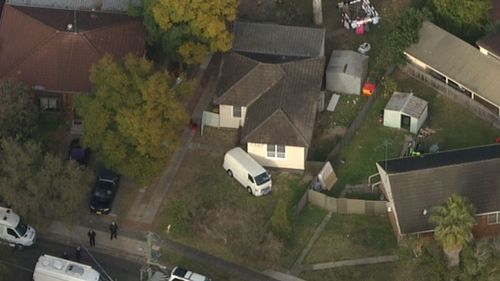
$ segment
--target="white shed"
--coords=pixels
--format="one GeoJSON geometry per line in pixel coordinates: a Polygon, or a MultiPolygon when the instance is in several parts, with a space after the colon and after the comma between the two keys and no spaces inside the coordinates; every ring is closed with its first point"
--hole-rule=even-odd
{"type": "Polygon", "coordinates": [[[425,121],[428,115],[428,102],[415,96],[411,93],[394,92],[394,93],[385,107],[384,112],[383,125],[388,127],[408,130],[416,135],[425,121]]]}
{"type": "Polygon", "coordinates": [[[326,89],[330,91],[341,93],[360,95],[362,86],[367,76],[368,56],[363,55],[351,50],[334,50],[331,55],[326,72],[326,89]]]}

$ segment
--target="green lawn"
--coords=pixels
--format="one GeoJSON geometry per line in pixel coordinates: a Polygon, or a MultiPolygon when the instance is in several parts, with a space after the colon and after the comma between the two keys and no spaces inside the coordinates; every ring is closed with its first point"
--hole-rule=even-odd
{"type": "Polygon", "coordinates": [[[291,269],[294,263],[308,243],[314,232],[321,222],[327,213],[326,211],[307,203],[306,205],[300,214],[293,220],[293,232],[292,237],[286,244],[286,246],[280,261],[281,268],[291,269]]]}
{"type": "Polygon", "coordinates": [[[386,216],[352,215],[347,215],[333,214],[324,231],[311,250],[303,264],[308,264],[347,260],[375,256],[388,255],[394,253],[397,248],[397,244],[392,229],[386,216]]]}
{"type": "MultiPolygon", "coordinates": [[[[424,145],[438,144],[441,151],[493,143],[500,133],[498,129],[485,122],[452,101],[440,95],[432,89],[400,72],[396,72],[392,77],[397,81],[398,91],[411,92],[429,102],[429,115],[425,125],[436,130],[436,134],[424,139],[424,145]]],[[[384,142],[387,143],[387,159],[399,157],[402,149],[405,134],[412,135],[402,130],[386,128],[378,121],[380,114],[390,97],[384,97],[379,95],[364,123],[358,130],[349,145],[342,151],[340,158],[344,160],[345,164],[334,163],[337,175],[339,179],[330,194],[338,196],[346,184],[358,184],[367,181],[368,176],[377,172],[374,162],[384,160],[386,151],[384,142]]]]}

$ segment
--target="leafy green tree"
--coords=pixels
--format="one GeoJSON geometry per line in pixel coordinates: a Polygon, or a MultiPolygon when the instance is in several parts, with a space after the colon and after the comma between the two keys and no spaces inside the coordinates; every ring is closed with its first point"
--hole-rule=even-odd
{"type": "Polygon", "coordinates": [[[437,24],[452,33],[471,43],[473,43],[482,36],[489,30],[492,24],[488,14],[491,7],[491,0],[430,0],[426,2],[429,9],[433,14],[437,24]]]}
{"type": "Polygon", "coordinates": [[[277,203],[272,217],[271,218],[271,228],[273,233],[279,237],[284,240],[288,240],[291,236],[292,232],[292,227],[288,216],[288,212],[286,202],[281,198],[277,203]]]}
{"type": "Polygon", "coordinates": [[[472,240],[473,236],[471,230],[474,223],[475,223],[473,207],[465,198],[454,194],[449,197],[445,205],[432,207],[431,211],[430,222],[436,225],[434,232],[435,239],[440,243],[447,258],[449,267],[453,267],[458,265],[460,260],[460,253],[463,249],[472,240]]]}
{"type": "Polygon", "coordinates": [[[142,8],[134,7],[129,11],[132,15],[143,15],[145,25],[148,30],[150,44],[160,44],[168,55],[175,59],[180,59],[187,64],[198,64],[202,62],[206,54],[211,51],[225,51],[229,50],[231,46],[232,36],[227,27],[227,23],[236,19],[237,8],[240,0],[197,1],[185,0],[143,0],[143,4],[142,8]]]}
{"type": "Polygon", "coordinates": [[[374,71],[377,77],[381,77],[385,71],[387,67],[392,65],[395,66],[405,62],[404,54],[404,50],[412,44],[418,42],[418,33],[423,21],[431,16],[426,9],[418,9],[411,7],[413,8],[408,8],[399,13],[393,18],[389,19],[390,23],[390,27],[387,33],[386,41],[385,39],[382,43],[384,45],[380,47],[375,60],[374,71]]]}
{"type": "Polygon", "coordinates": [[[97,152],[107,167],[131,178],[138,184],[149,184],[162,170],[179,144],[182,131],[188,123],[188,115],[182,101],[188,97],[191,90],[191,82],[187,81],[181,83],[171,74],[155,71],[153,64],[144,58],[138,58],[131,55],[115,63],[110,56],[106,56],[92,68],[90,78],[95,88],[94,93],[79,96],[76,102],[77,111],[84,121],[84,129],[83,143],[97,152]]]}
{"type": "Polygon", "coordinates": [[[28,90],[25,86],[10,80],[2,80],[0,83],[0,137],[16,137],[27,138],[31,137],[36,133],[37,129],[38,110],[33,101],[28,90]]]}
{"type": "Polygon", "coordinates": [[[72,161],[64,161],[50,153],[44,153],[39,144],[31,140],[23,142],[9,138],[2,138],[0,142],[0,196],[6,204],[11,206],[32,224],[42,226],[46,220],[54,219],[69,223],[77,221],[84,195],[88,190],[92,178],[90,173],[72,161]]]}

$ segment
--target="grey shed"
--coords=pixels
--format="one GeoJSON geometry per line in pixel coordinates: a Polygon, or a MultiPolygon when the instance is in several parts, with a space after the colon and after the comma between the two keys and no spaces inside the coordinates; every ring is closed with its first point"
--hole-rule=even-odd
{"type": "Polygon", "coordinates": [[[326,72],[326,89],[330,91],[341,93],[358,95],[361,93],[361,89],[367,75],[368,61],[368,56],[363,55],[351,50],[334,50],[331,55],[326,72]]]}
{"type": "Polygon", "coordinates": [[[411,93],[394,92],[394,93],[384,109],[383,125],[391,128],[406,129],[416,134],[428,116],[428,102],[415,96],[411,93]]]}

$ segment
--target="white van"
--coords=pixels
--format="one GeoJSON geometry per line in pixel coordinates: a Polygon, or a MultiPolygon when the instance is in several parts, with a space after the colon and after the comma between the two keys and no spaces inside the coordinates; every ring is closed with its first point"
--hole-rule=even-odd
{"type": "Polygon", "coordinates": [[[19,215],[18,215],[8,208],[0,207],[0,242],[6,243],[10,246],[20,250],[27,246],[31,246],[35,243],[36,239],[36,231],[30,226],[23,222],[19,215]]]}
{"type": "Polygon", "coordinates": [[[98,272],[87,265],[60,258],[48,255],[44,255],[40,256],[34,270],[33,281],[99,281],[100,275],[98,272]]]}
{"type": "Polygon", "coordinates": [[[229,176],[233,177],[246,188],[249,193],[255,196],[262,196],[272,191],[272,185],[271,176],[268,172],[240,147],[236,147],[226,152],[223,163],[223,167],[229,176]]]}
{"type": "Polygon", "coordinates": [[[169,281],[210,281],[212,280],[207,277],[202,275],[179,267],[174,267],[172,271],[168,280],[169,281]]]}

